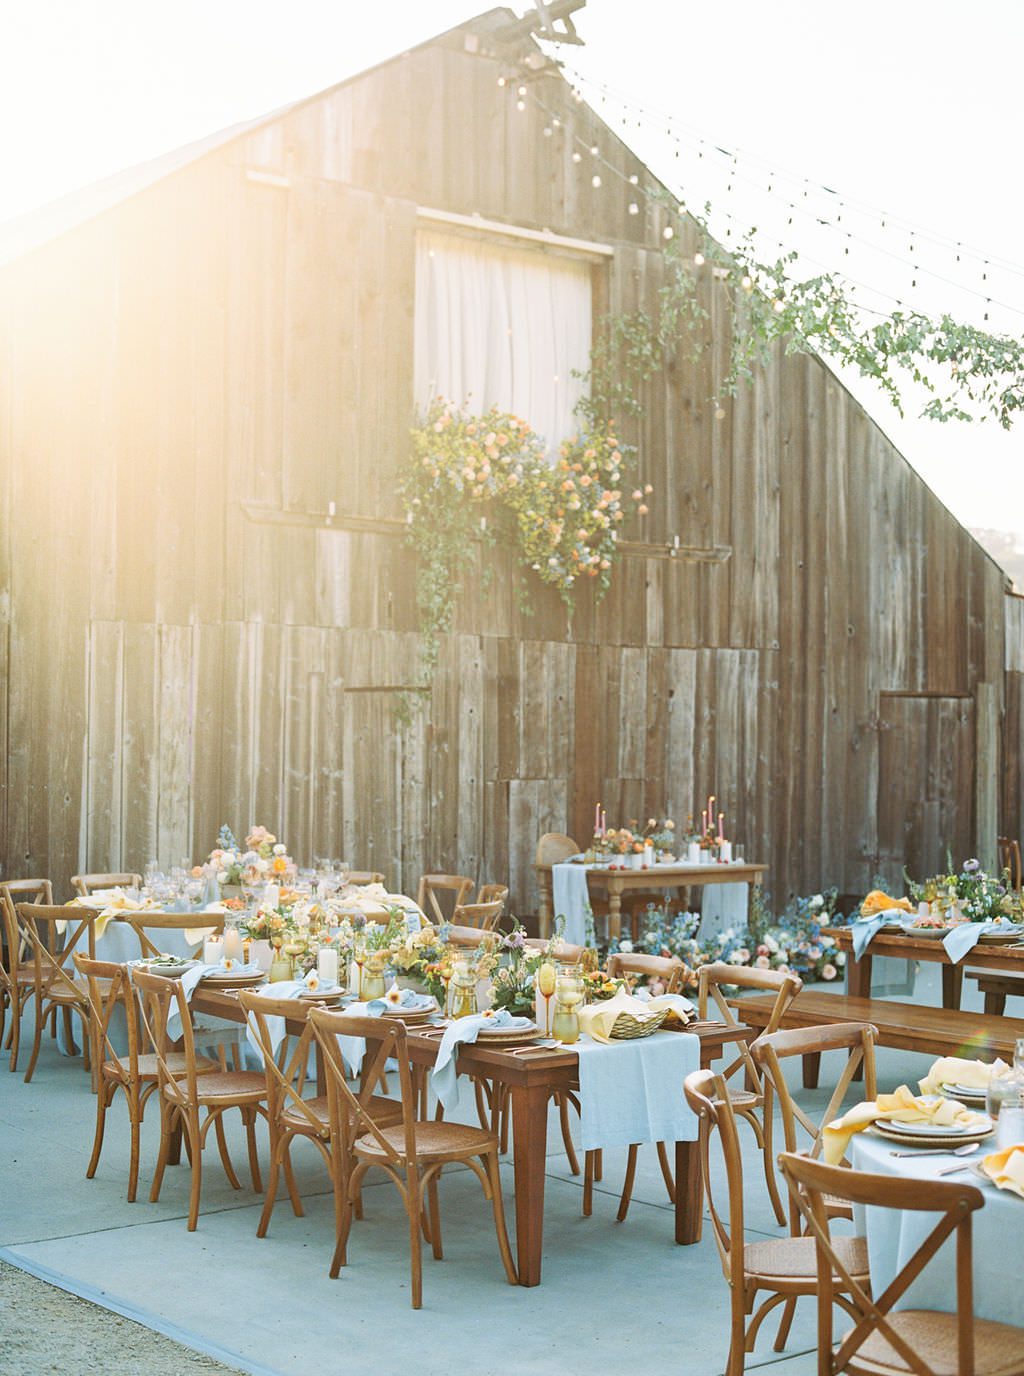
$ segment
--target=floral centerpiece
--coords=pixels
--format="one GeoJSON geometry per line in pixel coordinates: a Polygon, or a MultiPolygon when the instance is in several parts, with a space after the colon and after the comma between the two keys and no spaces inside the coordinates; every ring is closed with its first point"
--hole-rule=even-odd
{"type": "Polygon", "coordinates": [[[927,901],[945,911],[955,901],[964,919],[973,922],[985,922],[1003,918],[1015,919],[1021,916],[1020,900],[1011,890],[1009,872],[1005,869],[998,878],[985,872],[976,857],[966,860],[958,871],[954,869],[951,856],[947,855],[947,870],[920,883],[907,879],[908,891],[913,902],[927,901]]]}
{"type": "Polygon", "coordinates": [[[585,971],[583,975],[584,991],[588,1002],[595,1002],[604,1001],[614,996],[623,987],[624,982],[621,978],[609,976],[604,970],[597,969],[590,971],[585,971]]]}
{"type": "Polygon", "coordinates": [[[493,974],[492,1003],[495,1008],[503,1008],[517,1016],[533,1016],[535,1005],[535,982],[536,970],[546,957],[547,953],[525,946],[525,929],[517,921],[512,931],[502,937],[498,950],[498,964],[493,974]]]}
{"type": "Polygon", "coordinates": [[[419,931],[405,934],[393,944],[390,961],[400,985],[433,994],[442,1003],[446,978],[450,978],[449,952],[437,928],[425,922],[419,931]]]}
{"type": "MultiPolygon", "coordinates": [[[[217,843],[207,858],[206,865],[211,867],[218,884],[223,887],[257,883],[261,881],[283,881],[296,870],[294,862],[287,852],[287,847],[262,825],[253,826],[246,836],[244,847],[240,846],[229,827],[223,824],[218,834],[217,843]]],[[[202,866],[193,871],[197,876],[203,873],[202,866]]]]}

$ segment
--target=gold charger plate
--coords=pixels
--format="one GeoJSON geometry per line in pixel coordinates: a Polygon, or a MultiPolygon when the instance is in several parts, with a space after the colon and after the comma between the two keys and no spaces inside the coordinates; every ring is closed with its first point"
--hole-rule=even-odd
{"type": "Polygon", "coordinates": [[[965,1086],[959,1086],[952,1084],[944,1084],[939,1086],[939,1092],[945,1097],[969,1105],[980,1105],[984,1107],[986,1100],[986,1092],[982,1089],[969,1089],[965,1086]]]}
{"type": "Polygon", "coordinates": [[[331,1003],[340,1002],[347,992],[343,989],[339,988],[332,990],[325,991],[315,990],[307,990],[297,995],[300,1001],[331,1003]]]}
{"type": "Polygon", "coordinates": [[[1017,931],[1001,933],[1002,932],[984,933],[979,937],[979,944],[1009,944],[1021,942],[1024,937],[1024,931],[1018,929],[1017,931]]]}
{"type": "Polygon", "coordinates": [[[877,1121],[872,1125],[874,1131],[885,1139],[899,1144],[923,1148],[948,1148],[984,1141],[994,1133],[994,1126],[982,1130],[944,1135],[901,1132],[886,1122],[877,1121]]]}
{"type": "Polygon", "coordinates": [[[517,1029],[497,1028],[489,1030],[482,1028],[478,1033],[477,1042],[498,1046],[533,1041],[542,1037],[542,1030],[534,1023],[531,1027],[517,1029]]]}
{"type": "Polygon", "coordinates": [[[413,1025],[426,1022],[435,1016],[439,1010],[436,1001],[432,1007],[421,1009],[386,1008],[382,1016],[396,1018],[408,1024],[413,1025]]]}
{"type": "Polygon", "coordinates": [[[220,973],[208,974],[203,977],[202,983],[228,989],[249,987],[264,983],[267,979],[267,973],[263,971],[244,973],[225,971],[220,973]]]}

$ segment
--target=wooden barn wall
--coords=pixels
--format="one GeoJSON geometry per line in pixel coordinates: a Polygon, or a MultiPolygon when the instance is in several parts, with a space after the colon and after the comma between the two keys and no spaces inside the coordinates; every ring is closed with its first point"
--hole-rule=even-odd
{"type": "MultiPolygon", "coordinates": [[[[615,311],[654,305],[665,270],[659,209],[632,218],[610,172],[600,195],[570,162],[574,138],[597,139],[612,166],[645,175],[635,157],[553,81],[539,83],[540,98],[561,113],[562,131],[545,140],[542,111],[519,112],[498,90],[494,64],[438,46],[417,52],[265,126],[41,250],[0,277],[0,450],[4,519],[0,541],[0,801],[5,875],[50,874],[63,893],[70,873],[204,854],[221,823],[270,825],[301,859],[337,853],[407,889],[428,866],[511,883],[515,909],[534,910],[533,849],[541,831],[569,829],[582,839],[598,798],[612,819],[686,814],[714,790],[777,898],[834,884],[846,892],[928,862],[940,843],[977,848],[994,836],[1000,753],[1020,745],[1024,651],[1017,649],[1003,702],[1003,577],[829,372],[813,358],[775,354],[717,420],[708,405],[727,350],[728,306],[710,280],[700,287],[711,320],[700,358],[677,357],[646,389],[644,419],[624,427],[656,492],[646,541],[729,549],[724,563],[628,555],[602,605],[584,595],[572,621],[552,592],[524,617],[502,556],[490,593],[480,591],[479,550],[468,551],[464,594],[424,712],[402,727],[393,713],[395,691],[415,681],[414,565],[403,542],[396,482],[411,413],[414,249],[417,204],[612,243],[608,297],[615,311]]],[[[1000,807],[1019,819],[1021,779],[1006,769],[1000,807]]]]}

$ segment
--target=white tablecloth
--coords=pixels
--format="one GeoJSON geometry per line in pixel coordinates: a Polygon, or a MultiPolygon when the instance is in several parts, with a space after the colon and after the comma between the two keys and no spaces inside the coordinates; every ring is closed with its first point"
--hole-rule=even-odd
{"type": "MultiPolygon", "coordinates": [[[[553,912],[556,917],[562,915],[565,919],[564,939],[571,944],[585,944],[586,921],[589,904],[589,895],[586,875],[589,870],[607,868],[567,862],[552,866],[552,890],[553,912]]],[[[730,926],[738,931],[746,929],[748,917],[748,885],[744,883],[716,883],[701,886],[699,900],[702,917],[701,936],[715,935],[730,926]]],[[[678,887],[686,886],[688,880],[682,876],[677,882],[678,887]]],[[[670,891],[664,890],[665,900],[669,899],[670,891]]]]}
{"type": "MultiPolygon", "coordinates": [[[[985,1207],[973,1214],[974,1310],[977,1317],[1024,1326],[1024,1287],[1021,1280],[1020,1240],[1024,1222],[1024,1200],[979,1179],[971,1170],[944,1178],[978,1186],[985,1196],[985,1207]]],[[[936,1215],[868,1207],[855,1222],[857,1231],[866,1233],[873,1292],[880,1295],[903,1263],[912,1255],[936,1221],[936,1215]]],[[[939,1170],[957,1163],[952,1155],[895,1157],[890,1154],[897,1146],[862,1132],[851,1139],[850,1162],[858,1169],[916,1179],[935,1179],[939,1170]]],[[[955,1309],[955,1239],[951,1237],[896,1307],[922,1307],[952,1313],[955,1309]]],[[[979,1160],[986,1149],[982,1148],[974,1160],[979,1160]]]]}

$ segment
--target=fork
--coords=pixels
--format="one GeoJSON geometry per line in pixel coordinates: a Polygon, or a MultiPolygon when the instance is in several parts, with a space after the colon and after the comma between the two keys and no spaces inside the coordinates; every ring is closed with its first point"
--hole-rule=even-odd
{"type": "Polygon", "coordinates": [[[968,1143],[954,1149],[944,1148],[922,1149],[907,1151],[891,1150],[890,1155],[896,1157],[920,1157],[937,1154],[944,1155],[965,1156],[973,1154],[978,1150],[980,1143],[968,1143]]]}

